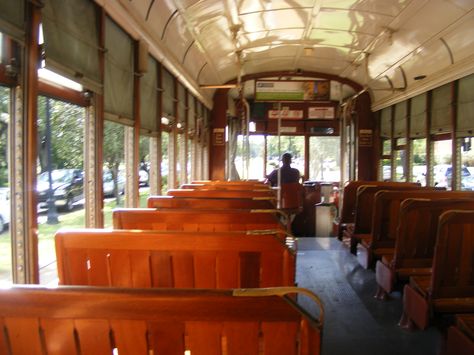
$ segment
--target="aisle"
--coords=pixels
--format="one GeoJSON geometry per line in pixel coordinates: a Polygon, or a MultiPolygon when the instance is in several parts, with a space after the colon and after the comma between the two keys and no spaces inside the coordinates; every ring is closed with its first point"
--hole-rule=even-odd
{"type": "Polygon", "coordinates": [[[375,275],[373,271],[364,269],[359,266],[354,256],[334,238],[299,238],[298,243],[297,270],[296,278],[299,286],[308,288],[317,294],[325,304],[325,320],[323,338],[323,355],[421,355],[437,355],[438,348],[441,338],[439,332],[433,327],[423,331],[408,332],[399,328],[397,324],[401,314],[402,306],[401,294],[397,293],[388,301],[378,301],[373,298],[375,291],[375,275]]]}

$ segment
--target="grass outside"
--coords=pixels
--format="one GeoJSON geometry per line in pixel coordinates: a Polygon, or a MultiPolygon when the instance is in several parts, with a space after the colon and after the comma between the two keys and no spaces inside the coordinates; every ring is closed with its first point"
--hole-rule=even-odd
{"type": "MultiPolygon", "coordinates": [[[[58,215],[59,223],[54,225],[50,225],[46,223],[46,215],[41,215],[38,219],[38,248],[40,272],[42,268],[55,263],[56,259],[54,241],[54,236],[57,230],[61,228],[84,228],[85,224],[85,211],[83,207],[72,212],[58,215]]],[[[0,234],[0,282],[11,282],[11,240],[10,229],[8,229],[0,234]]],[[[108,228],[112,227],[112,210],[117,207],[115,199],[104,203],[104,227],[108,228]]],[[[149,195],[148,191],[140,192],[140,207],[146,207],[146,201],[149,195]]],[[[123,198],[118,206],[123,207],[123,198]]]]}

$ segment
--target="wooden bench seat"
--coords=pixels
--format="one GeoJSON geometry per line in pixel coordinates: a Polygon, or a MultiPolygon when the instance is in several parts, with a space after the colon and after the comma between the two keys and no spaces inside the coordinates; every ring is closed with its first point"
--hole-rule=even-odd
{"type": "Polygon", "coordinates": [[[251,235],[242,232],[210,233],[162,233],[150,231],[142,231],[91,229],[77,229],[65,230],[61,229],[56,233],[55,238],[59,281],[60,285],[77,285],[139,287],[215,288],[295,286],[295,252],[284,244],[275,234],[251,235]]]}
{"type": "Polygon", "coordinates": [[[469,210],[454,209],[443,212],[440,216],[437,231],[437,240],[432,261],[432,274],[421,277],[415,275],[411,276],[409,284],[405,285],[403,300],[403,314],[399,326],[411,328],[415,325],[421,329],[426,328],[433,317],[441,313],[445,314],[468,313],[474,313],[474,206],[469,210]]]}
{"type": "Polygon", "coordinates": [[[375,262],[380,259],[385,255],[389,254],[393,255],[396,237],[400,207],[401,202],[408,198],[426,198],[430,199],[449,198],[474,198],[474,192],[470,191],[447,191],[425,188],[420,190],[396,190],[398,191],[383,190],[376,192],[373,202],[373,210],[371,222],[371,238],[365,238],[357,246],[357,257],[360,264],[366,268],[371,268],[375,266],[375,262]]]}
{"type": "Polygon", "coordinates": [[[269,210],[261,211],[215,210],[189,210],[185,209],[165,210],[130,208],[113,209],[113,227],[116,229],[131,229],[181,231],[235,231],[258,230],[266,230],[270,229],[277,230],[286,231],[286,227],[280,222],[276,211],[269,210]]]}
{"type": "Polygon", "coordinates": [[[437,232],[439,215],[448,210],[455,209],[474,210],[474,199],[405,199],[400,206],[399,221],[394,251],[393,254],[385,254],[376,264],[376,280],[378,289],[376,295],[377,298],[384,299],[388,294],[392,292],[397,284],[408,281],[410,276],[430,275],[432,264],[437,232]]]}
{"type": "Polygon", "coordinates": [[[434,189],[432,188],[426,188],[413,184],[403,184],[405,185],[394,184],[388,185],[376,184],[358,186],[356,198],[354,223],[352,227],[347,226],[345,231],[343,232],[344,238],[349,240],[350,249],[353,254],[357,255],[357,245],[363,240],[369,243],[372,238],[372,233],[371,228],[375,194],[379,191],[383,190],[400,191],[426,189],[434,189]]]}
{"type": "Polygon", "coordinates": [[[189,184],[182,184],[179,189],[193,189],[200,190],[198,189],[219,190],[271,190],[270,186],[262,183],[261,184],[255,183],[257,184],[210,184],[194,183],[189,184]]]}
{"type": "Polygon", "coordinates": [[[338,217],[335,221],[335,229],[337,232],[336,234],[341,241],[343,237],[343,232],[346,228],[348,224],[353,224],[354,222],[357,191],[358,187],[362,185],[366,185],[391,186],[396,185],[394,186],[416,185],[421,186],[415,183],[393,182],[372,181],[356,180],[354,181],[349,181],[344,187],[342,191],[341,201],[340,205],[340,212],[338,217]]]}
{"type": "Polygon", "coordinates": [[[265,189],[247,190],[227,190],[205,189],[170,189],[167,193],[168,196],[187,197],[195,197],[202,198],[202,197],[213,198],[272,198],[276,200],[276,194],[274,190],[265,189]]]}
{"type": "Polygon", "coordinates": [[[448,330],[446,345],[446,350],[445,355],[470,355],[474,354],[474,313],[472,314],[464,314],[456,316],[456,321],[455,325],[450,327],[448,330]]]}
{"type": "Polygon", "coordinates": [[[276,208],[273,197],[269,199],[261,198],[243,198],[239,199],[231,198],[200,198],[168,196],[150,196],[147,200],[147,208],[165,209],[169,208],[176,209],[272,209],[276,208]]]}
{"type": "Polygon", "coordinates": [[[320,300],[308,290],[292,288],[282,289],[206,290],[150,289],[132,289],[89,287],[65,287],[51,288],[19,286],[0,290],[0,325],[2,329],[0,340],[0,354],[27,355],[100,355],[107,354],[134,355],[164,354],[169,355],[245,354],[252,355],[264,354],[313,355],[320,354],[324,312],[321,307],[319,316],[311,316],[286,294],[303,292],[320,306],[320,300]]]}

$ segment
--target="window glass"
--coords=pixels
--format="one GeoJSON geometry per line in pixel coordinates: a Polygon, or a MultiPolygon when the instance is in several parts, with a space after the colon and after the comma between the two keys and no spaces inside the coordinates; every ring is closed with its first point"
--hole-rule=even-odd
{"type": "Polygon", "coordinates": [[[407,175],[405,171],[406,161],[406,154],[405,150],[401,149],[395,151],[395,181],[402,182],[406,181],[406,177],[407,175]]]}
{"type": "Polygon", "coordinates": [[[278,142],[278,136],[267,136],[267,162],[265,175],[267,175],[280,166],[280,158],[283,153],[288,152],[292,154],[292,162],[291,166],[299,170],[302,177],[304,174],[305,163],[304,159],[305,155],[304,146],[304,136],[280,136],[280,145],[278,142]]]}
{"type": "Polygon", "coordinates": [[[10,89],[5,87],[0,86],[0,284],[8,284],[12,282],[12,251],[10,227],[11,217],[9,171],[9,154],[10,148],[9,133],[9,126],[11,122],[10,117],[10,89]]]}
{"type": "Polygon", "coordinates": [[[474,191],[474,156],[473,137],[466,137],[461,139],[461,174],[460,178],[461,184],[461,190],[467,190],[474,191]]]}
{"type": "Polygon", "coordinates": [[[381,172],[381,180],[384,181],[390,181],[391,179],[391,160],[389,159],[382,159],[381,162],[382,167],[381,172]]]}
{"type": "Polygon", "coordinates": [[[150,170],[150,137],[146,136],[140,136],[139,149],[140,166],[139,167],[139,199],[140,197],[139,206],[142,207],[147,207],[147,199],[150,194],[149,182],[150,170]]]}
{"type": "Polygon", "coordinates": [[[309,167],[309,180],[318,181],[340,181],[340,137],[310,137],[309,144],[309,160],[310,158],[309,167]]]}
{"type": "Polygon", "coordinates": [[[162,154],[161,161],[161,184],[162,182],[161,190],[162,194],[166,194],[166,192],[168,189],[169,164],[169,156],[168,152],[169,142],[169,132],[163,131],[162,130],[161,137],[161,150],[162,154]]]}
{"type": "Polygon", "coordinates": [[[126,177],[125,170],[125,155],[124,146],[125,126],[111,121],[105,121],[104,126],[103,166],[104,174],[103,178],[104,200],[104,227],[112,227],[112,211],[114,207],[124,207],[126,177]]]}
{"type": "Polygon", "coordinates": [[[37,169],[38,175],[36,188],[38,205],[38,248],[40,275],[40,284],[47,284],[57,282],[56,259],[54,241],[54,234],[60,228],[66,227],[71,228],[84,227],[85,223],[84,200],[84,177],[83,173],[85,109],[76,105],[41,96],[38,99],[38,162],[37,169]]]}
{"type": "MultiPolygon", "coordinates": [[[[249,160],[248,179],[257,179],[261,180],[264,179],[264,151],[265,137],[262,135],[250,135],[249,138],[250,151],[249,152],[250,158],[249,160]]],[[[243,155],[244,150],[243,147],[244,138],[243,134],[238,136],[237,144],[238,144],[236,157],[235,162],[235,168],[236,168],[240,178],[245,178],[246,160],[243,155]]]]}
{"type": "Polygon", "coordinates": [[[446,189],[451,190],[452,166],[452,140],[443,140],[439,141],[433,141],[433,150],[434,156],[432,176],[433,180],[431,186],[446,187],[446,189]]]}
{"type": "Polygon", "coordinates": [[[419,182],[422,186],[426,186],[427,159],[426,150],[426,139],[425,138],[421,139],[412,139],[411,153],[412,171],[411,182],[419,182]]]}

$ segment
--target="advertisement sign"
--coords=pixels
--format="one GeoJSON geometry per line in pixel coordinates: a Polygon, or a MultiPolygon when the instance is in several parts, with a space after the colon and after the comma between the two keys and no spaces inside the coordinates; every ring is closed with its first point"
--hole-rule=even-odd
{"type": "Polygon", "coordinates": [[[333,107],[309,107],[308,110],[308,119],[334,119],[335,117],[335,108],[333,107]]]}
{"type": "Polygon", "coordinates": [[[257,80],[255,84],[255,99],[258,101],[328,101],[330,98],[330,84],[329,80],[299,81],[281,81],[261,80],[257,80]]]}
{"type": "Polygon", "coordinates": [[[281,114],[281,119],[303,119],[303,110],[288,110],[282,109],[284,110],[269,110],[268,113],[268,118],[271,119],[278,119],[281,114]]]}

